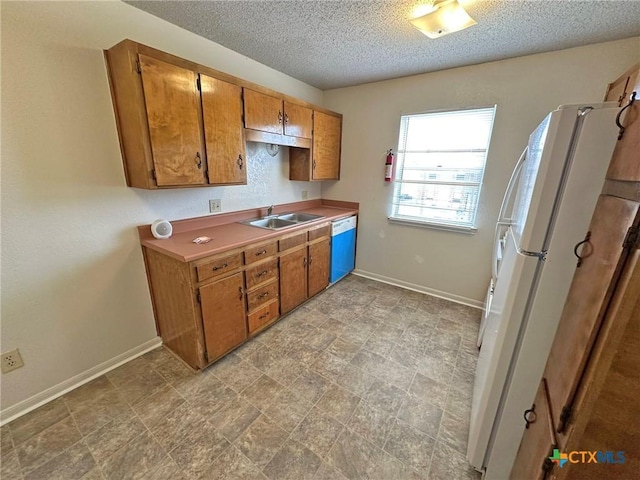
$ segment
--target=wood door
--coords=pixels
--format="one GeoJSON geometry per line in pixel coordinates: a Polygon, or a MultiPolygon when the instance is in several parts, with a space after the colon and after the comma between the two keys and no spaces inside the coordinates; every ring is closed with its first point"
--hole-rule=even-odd
{"type": "Polygon", "coordinates": [[[523,435],[513,468],[510,474],[510,480],[543,480],[547,477],[554,465],[549,459],[557,445],[552,424],[551,412],[548,402],[548,395],[544,377],[540,384],[528,418],[532,420],[523,435]]]}
{"type": "Polygon", "coordinates": [[[306,138],[312,138],[313,117],[313,113],[312,109],[284,101],[284,135],[306,138]]]}
{"type": "Polygon", "coordinates": [[[340,165],[341,137],[341,118],[325,114],[321,112],[314,111],[314,120],[312,160],[312,179],[319,180],[339,179],[340,165]]]}
{"type": "Polygon", "coordinates": [[[640,66],[638,66],[635,72],[630,73],[629,80],[623,102],[623,107],[629,103],[629,98],[632,92],[636,91],[636,100],[631,107],[627,108],[621,115],[621,122],[625,127],[623,138],[617,141],[609,167],[606,178],[611,179],[627,181],[640,181],[640,163],[639,159],[640,145],[640,77],[637,75],[640,70],[640,66]]]}
{"type": "Polygon", "coordinates": [[[636,84],[640,70],[640,64],[637,64],[608,85],[607,91],[605,97],[605,101],[616,101],[621,107],[627,101],[636,84]]]}
{"type": "Polygon", "coordinates": [[[247,184],[245,144],[242,119],[243,111],[241,87],[201,74],[200,77],[204,126],[207,160],[209,171],[209,184],[247,184]]]}
{"type": "Polygon", "coordinates": [[[279,98],[256,92],[245,88],[244,91],[244,102],[245,128],[279,134],[283,133],[284,112],[283,111],[283,101],[279,98]]]}
{"type": "Polygon", "coordinates": [[[308,258],[309,274],[308,282],[309,297],[313,296],[325,289],[329,283],[330,253],[330,239],[327,238],[323,240],[309,245],[309,254],[308,258]]]}
{"type": "Polygon", "coordinates": [[[280,258],[280,297],[281,313],[284,314],[290,311],[307,299],[307,246],[282,255],[280,258]]]}
{"type": "Polygon", "coordinates": [[[196,73],[140,54],[139,56],[144,96],[157,186],[192,185],[206,184],[206,170],[200,122],[200,99],[196,81],[196,73]]]}
{"type": "Polygon", "coordinates": [[[212,361],[243,342],[247,337],[247,332],[243,286],[243,273],[239,273],[199,288],[203,323],[208,361],[212,361]]]}
{"type": "Polygon", "coordinates": [[[571,405],[607,306],[624,257],[623,243],[629,227],[636,221],[639,203],[611,196],[601,195],[598,200],[589,229],[591,233],[589,243],[578,252],[585,256],[580,267],[576,269],[569,292],[547,362],[545,373],[556,432],[563,432],[566,422],[563,418],[563,409],[571,405]]]}

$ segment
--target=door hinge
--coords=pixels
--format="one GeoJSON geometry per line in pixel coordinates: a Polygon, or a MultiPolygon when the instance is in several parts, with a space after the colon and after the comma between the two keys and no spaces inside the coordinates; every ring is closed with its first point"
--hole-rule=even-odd
{"type": "Polygon", "coordinates": [[[196,84],[198,91],[201,91],[201,81],[199,75],[196,81],[196,84]]]}
{"type": "Polygon", "coordinates": [[[151,171],[151,175],[154,181],[157,181],[157,178],[155,169],[154,169],[152,170],[151,171]]]}
{"type": "Polygon", "coordinates": [[[139,60],[136,60],[135,63],[136,71],[139,75],[140,74],[142,73],[141,69],[141,65],[139,60]]]}
{"type": "Polygon", "coordinates": [[[201,295],[199,291],[196,295],[197,302],[200,304],[201,304],[201,295]]]}
{"type": "Polygon", "coordinates": [[[572,407],[567,405],[566,405],[562,408],[561,412],[559,420],[560,420],[560,424],[558,427],[557,431],[558,433],[562,433],[566,427],[570,419],[572,412],[572,407]]]}
{"type": "Polygon", "coordinates": [[[635,225],[630,227],[629,228],[623,242],[623,249],[632,248],[640,248],[640,225],[635,225]]]}

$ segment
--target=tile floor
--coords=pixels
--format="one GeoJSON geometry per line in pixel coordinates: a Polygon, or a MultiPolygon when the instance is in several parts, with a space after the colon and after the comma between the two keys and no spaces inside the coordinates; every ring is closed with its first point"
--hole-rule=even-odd
{"type": "Polygon", "coordinates": [[[1,428],[1,479],[231,479],[294,480],[313,479],[448,480],[481,478],[467,464],[464,457],[468,429],[473,378],[477,352],[474,343],[481,311],[351,275],[231,354],[199,374],[193,373],[164,349],[157,349],[75,390],[1,428]]]}

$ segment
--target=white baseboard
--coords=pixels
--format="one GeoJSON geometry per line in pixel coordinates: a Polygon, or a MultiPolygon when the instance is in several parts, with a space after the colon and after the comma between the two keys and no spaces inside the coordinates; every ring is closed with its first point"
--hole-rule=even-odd
{"type": "Polygon", "coordinates": [[[157,337],[113,358],[43,391],[18,403],[0,411],[0,426],[5,424],[47,403],[88,382],[162,345],[161,337],[157,337]]]}
{"type": "Polygon", "coordinates": [[[384,283],[415,291],[433,296],[468,306],[480,309],[484,309],[484,303],[480,301],[441,291],[404,281],[357,269],[355,269],[350,273],[366,278],[384,283]]]}

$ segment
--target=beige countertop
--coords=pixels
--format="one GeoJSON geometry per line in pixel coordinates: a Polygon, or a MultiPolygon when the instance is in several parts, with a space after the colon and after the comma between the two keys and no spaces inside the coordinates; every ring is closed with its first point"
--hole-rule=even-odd
{"type": "Polygon", "coordinates": [[[237,223],[237,222],[263,215],[260,210],[250,210],[172,222],[174,233],[169,239],[155,239],[151,234],[149,225],[139,227],[141,245],[185,262],[189,262],[236,248],[274,238],[358,213],[357,204],[342,202],[330,202],[341,206],[323,204],[321,200],[315,200],[293,204],[275,206],[274,213],[296,212],[319,215],[324,218],[279,230],[270,230],[237,223]],[[197,244],[192,241],[201,235],[213,239],[208,243],[197,244]]]}

